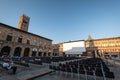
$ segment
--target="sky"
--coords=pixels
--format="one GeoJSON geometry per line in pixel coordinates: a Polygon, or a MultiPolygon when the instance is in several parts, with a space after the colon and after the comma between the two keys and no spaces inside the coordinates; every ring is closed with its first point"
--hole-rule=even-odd
{"type": "Polygon", "coordinates": [[[109,38],[114,37],[120,37],[120,0],[0,0],[0,23],[3,23],[12,26],[16,28],[18,27],[19,20],[21,15],[25,14],[30,17],[29,29],[27,30],[30,32],[47,38],[52,39],[54,44],[58,43],[63,42],[78,40],[85,40],[87,39],[89,35],[91,35],[93,39],[109,38]]]}

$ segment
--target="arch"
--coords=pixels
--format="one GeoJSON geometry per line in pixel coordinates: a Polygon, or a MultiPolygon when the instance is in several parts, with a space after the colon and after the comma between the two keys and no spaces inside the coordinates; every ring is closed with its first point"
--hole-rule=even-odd
{"type": "Polygon", "coordinates": [[[24,53],[23,57],[29,57],[30,47],[29,49],[28,47],[24,49],[24,53]]]}
{"type": "Polygon", "coordinates": [[[47,54],[45,51],[43,55],[44,57],[48,55],[47,54]]]}
{"type": "Polygon", "coordinates": [[[35,57],[37,52],[36,51],[32,51],[32,57],[35,57]]]}
{"type": "Polygon", "coordinates": [[[38,56],[42,56],[42,52],[40,52],[39,51],[38,56]]]}
{"type": "Polygon", "coordinates": [[[1,53],[0,56],[4,55],[9,56],[11,48],[8,46],[6,46],[1,49],[1,53]]]}
{"type": "Polygon", "coordinates": [[[22,49],[20,47],[16,47],[14,51],[14,56],[20,56],[21,52],[22,49]]]}
{"type": "Polygon", "coordinates": [[[58,54],[57,53],[53,53],[53,56],[57,56],[58,54]]]}

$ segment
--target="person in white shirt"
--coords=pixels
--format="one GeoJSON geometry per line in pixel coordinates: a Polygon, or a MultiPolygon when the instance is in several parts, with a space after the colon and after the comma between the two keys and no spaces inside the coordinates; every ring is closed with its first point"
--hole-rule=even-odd
{"type": "Polygon", "coordinates": [[[4,62],[2,66],[4,66],[2,67],[8,70],[11,68],[10,64],[6,62],[4,62]]]}
{"type": "Polygon", "coordinates": [[[11,66],[9,62],[4,62],[2,65],[4,69],[8,70],[10,74],[11,73],[15,74],[17,69],[17,66],[14,66],[12,61],[12,65],[11,66]]]}

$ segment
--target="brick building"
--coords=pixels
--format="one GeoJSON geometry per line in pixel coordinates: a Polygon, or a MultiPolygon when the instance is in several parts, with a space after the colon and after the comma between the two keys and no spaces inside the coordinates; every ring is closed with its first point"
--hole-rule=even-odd
{"type": "Polygon", "coordinates": [[[52,40],[38,35],[28,32],[28,28],[30,19],[28,16],[24,15],[23,14],[20,18],[20,22],[19,23],[18,28],[13,27],[2,23],[0,23],[0,56],[4,55],[13,56],[27,57],[36,56],[52,56],[52,40]]]}

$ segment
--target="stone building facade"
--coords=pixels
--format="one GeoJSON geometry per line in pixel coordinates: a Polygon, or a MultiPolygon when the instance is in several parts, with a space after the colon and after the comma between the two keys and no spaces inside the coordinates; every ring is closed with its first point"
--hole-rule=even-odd
{"type": "MultiPolygon", "coordinates": [[[[99,39],[92,39],[91,35],[90,37],[89,35],[87,40],[85,40],[85,42],[86,52],[82,55],[87,56],[94,57],[92,56],[97,57],[105,57],[108,58],[106,57],[112,58],[112,57],[116,58],[120,58],[120,37],[105,38],[99,39]]],[[[63,43],[57,43],[59,44],[55,44],[53,47],[53,53],[55,53],[59,56],[64,56],[65,55],[63,51],[63,43]]]]}
{"type": "Polygon", "coordinates": [[[59,45],[57,44],[53,44],[52,49],[53,47],[53,56],[59,56],[59,45]]]}
{"type": "Polygon", "coordinates": [[[64,56],[63,49],[63,43],[59,43],[57,44],[53,44],[53,56],[64,56]]]}
{"type": "Polygon", "coordinates": [[[22,15],[20,19],[20,21],[18,27],[19,28],[15,28],[11,26],[1,23],[0,24],[0,56],[4,55],[13,56],[27,57],[42,56],[52,56],[52,40],[38,35],[28,32],[28,27],[30,18],[28,16],[24,15],[22,15]]]}
{"type": "Polygon", "coordinates": [[[92,39],[90,35],[86,41],[86,46],[87,54],[90,55],[92,54],[90,53],[93,53],[92,56],[109,57],[113,57],[120,58],[120,37],[107,38],[99,39],[92,39]]]}

